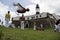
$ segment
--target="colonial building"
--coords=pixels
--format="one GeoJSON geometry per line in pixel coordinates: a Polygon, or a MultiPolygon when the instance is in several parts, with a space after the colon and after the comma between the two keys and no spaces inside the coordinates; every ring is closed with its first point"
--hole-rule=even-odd
{"type": "MultiPolygon", "coordinates": [[[[24,23],[24,27],[30,27],[28,28],[33,27],[34,27],[34,22],[35,22],[37,27],[38,27],[42,26],[39,24],[43,24],[44,27],[49,27],[50,25],[50,27],[54,26],[55,22],[57,18],[58,17],[54,14],[51,14],[47,12],[44,12],[40,13],[40,8],[38,4],[36,6],[36,13],[34,15],[26,16],[25,17],[24,23]]],[[[16,27],[21,26],[21,21],[19,20],[21,20],[19,16],[15,17],[13,17],[12,20],[12,24],[16,25],[14,26],[16,27]]]]}

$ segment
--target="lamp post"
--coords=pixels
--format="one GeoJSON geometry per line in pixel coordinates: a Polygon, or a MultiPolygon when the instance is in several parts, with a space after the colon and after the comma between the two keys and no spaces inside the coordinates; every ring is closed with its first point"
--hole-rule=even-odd
{"type": "Polygon", "coordinates": [[[25,21],[24,13],[27,13],[25,12],[30,10],[28,8],[26,9],[23,7],[18,3],[13,3],[15,4],[13,5],[18,7],[17,12],[22,14],[21,18],[20,16],[21,25],[21,29],[24,30],[24,19],[25,21]]]}

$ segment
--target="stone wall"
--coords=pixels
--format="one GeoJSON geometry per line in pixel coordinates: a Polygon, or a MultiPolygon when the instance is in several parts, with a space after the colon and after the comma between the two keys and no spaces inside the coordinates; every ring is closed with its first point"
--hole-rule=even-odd
{"type": "MultiPolygon", "coordinates": [[[[25,27],[28,28],[26,27],[31,28],[35,27],[34,26],[34,21],[36,21],[36,26],[39,27],[40,27],[40,24],[43,24],[44,27],[54,26],[54,22],[55,24],[54,20],[46,17],[44,18],[40,18],[36,19],[26,20],[24,22],[25,27]]],[[[12,23],[15,24],[16,27],[20,26],[20,21],[18,20],[13,20],[12,23]]]]}

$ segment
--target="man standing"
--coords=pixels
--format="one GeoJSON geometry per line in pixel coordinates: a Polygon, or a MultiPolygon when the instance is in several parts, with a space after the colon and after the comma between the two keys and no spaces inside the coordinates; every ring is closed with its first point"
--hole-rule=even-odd
{"type": "Polygon", "coordinates": [[[6,27],[9,27],[10,15],[10,11],[7,11],[9,12],[5,15],[6,27]]]}

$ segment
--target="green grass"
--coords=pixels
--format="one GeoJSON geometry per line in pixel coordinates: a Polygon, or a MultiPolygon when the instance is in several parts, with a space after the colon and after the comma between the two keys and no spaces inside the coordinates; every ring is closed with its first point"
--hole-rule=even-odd
{"type": "Polygon", "coordinates": [[[23,32],[21,29],[15,28],[8,28],[0,27],[0,31],[1,29],[4,35],[3,38],[3,40],[7,40],[11,39],[9,40],[60,40],[60,33],[58,32],[54,32],[53,29],[45,29],[45,31],[38,31],[40,30],[36,31],[38,30],[34,31],[31,27],[31,29],[25,28],[25,30],[23,32]],[[8,39],[8,38],[9,38],[9,39],[8,39]]]}

